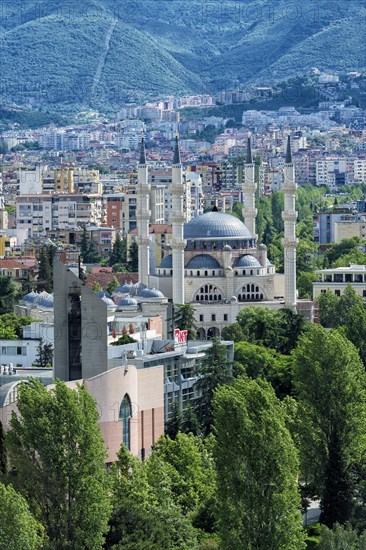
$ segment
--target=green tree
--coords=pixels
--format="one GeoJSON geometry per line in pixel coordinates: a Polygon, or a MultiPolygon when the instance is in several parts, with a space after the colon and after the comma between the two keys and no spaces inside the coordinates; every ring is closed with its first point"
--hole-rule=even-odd
{"type": "Polygon", "coordinates": [[[38,275],[37,286],[39,290],[45,290],[49,293],[51,290],[51,284],[50,282],[52,277],[52,273],[48,255],[45,246],[42,246],[39,251],[38,258],[38,275]]]}
{"type": "Polygon", "coordinates": [[[102,290],[102,288],[98,281],[94,281],[93,286],[92,284],[92,289],[94,292],[98,292],[98,291],[102,290]]]}
{"type": "Polygon", "coordinates": [[[299,401],[299,434],[302,452],[303,471],[313,493],[320,496],[323,522],[330,527],[337,521],[343,523],[350,518],[353,504],[352,491],[354,486],[350,474],[351,469],[358,464],[365,450],[366,440],[366,374],[356,349],[338,329],[330,332],[323,328],[315,325],[301,338],[298,346],[294,353],[295,365],[294,379],[299,401]]]}
{"type": "Polygon", "coordinates": [[[106,291],[110,294],[112,294],[120,285],[119,281],[118,280],[114,275],[111,280],[108,285],[107,284],[106,291]]]}
{"type": "Polygon", "coordinates": [[[197,337],[197,327],[195,319],[195,310],[193,305],[189,304],[177,304],[174,306],[173,321],[173,329],[178,328],[181,330],[188,330],[188,340],[195,340],[197,337]]]}
{"type": "Polygon", "coordinates": [[[232,369],[232,364],[228,359],[226,346],[217,338],[213,338],[211,347],[206,350],[204,359],[199,364],[197,370],[197,380],[194,385],[194,390],[200,394],[196,401],[196,413],[199,422],[205,435],[209,434],[212,424],[212,402],[215,390],[222,384],[230,384],[233,378],[232,369]]]}
{"type": "Polygon", "coordinates": [[[51,368],[53,363],[53,348],[51,343],[44,343],[44,341],[41,337],[38,348],[36,358],[33,364],[39,368],[51,368]]]}
{"type": "Polygon", "coordinates": [[[138,245],[136,241],[132,239],[128,252],[128,267],[130,272],[138,272],[139,267],[138,264],[138,245]]]}
{"type": "Polygon", "coordinates": [[[181,431],[186,434],[192,433],[192,434],[197,436],[201,431],[197,415],[192,404],[189,402],[185,408],[182,414],[182,418],[181,431]]]}
{"type": "Polygon", "coordinates": [[[325,292],[320,294],[316,300],[319,310],[319,318],[320,324],[324,327],[329,328],[334,328],[337,324],[337,318],[336,314],[337,306],[339,299],[332,291],[328,290],[325,292]]]}
{"type": "Polygon", "coordinates": [[[105,548],[137,550],[164,550],[170,548],[178,550],[192,550],[197,549],[197,533],[188,518],[184,517],[180,508],[174,501],[174,495],[171,487],[172,467],[155,453],[142,463],[130,455],[126,448],[122,446],[118,455],[118,461],[115,466],[112,495],[113,509],[105,548]]]}
{"type": "Polygon", "coordinates": [[[257,345],[246,342],[240,342],[235,345],[235,353],[234,357],[236,362],[235,367],[237,375],[245,375],[253,379],[260,378],[264,378],[271,383],[276,393],[277,397],[282,398],[292,393],[293,387],[293,362],[292,357],[282,355],[271,349],[267,349],[262,346],[257,345]]]}
{"type": "Polygon", "coordinates": [[[109,266],[114,266],[115,264],[119,264],[126,265],[127,261],[127,244],[126,239],[122,240],[119,232],[118,231],[116,237],[108,263],[109,266]]]}
{"type": "Polygon", "coordinates": [[[294,313],[285,307],[279,310],[272,310],[268,308],[247,307],[241,310],[237,316],[237,320],[242,329],[245,340],[274,349],[283,354],[289,354],[296,345],[299,337],[306,329],[307,325],[302,316],[294,313]]]}
{"type": "Polygon", "coordinates": [[[7,470],[7,456],[5,438],[5,434],[1,420],[0,421],[0,473],[5,474],[6,474],[7,470]]]}
{"type": "Polygon", "coordinates": [[[182,414],[179,408],[179,402],[175,401],[172,405],[169,418],[165,424],[165,435],[172,439],[176,439],[175,438],[182,427],[182,414]]]}
{"type": "Polygon", "coordinates": [[[0,549],[5,550],[35,550],[43,548],[44,536],[44,532],[41,525],[35,520],[30,511],[26,500],[19,494],[14,489],[11,485],[5,485],[0,482],[0,506],[1,514],[0,537],[0,549]]]}
{"type": "Polygon", "coordinates": [[[2,335],[2,329],[7,330],[15,334],[15,338],[23,338],[23,328],[28,325],[35,320],[28,316],[20,316],[13,313],[8,313],[0,316],[0,332],[2,335]]]}
{"type": "Polygon", "coordinates": [[[329,529],[325,526],[322,527],[321,535],[321,539],[317,547],[320,550],[364,550],[366,547],[366,532],[360,533],[360,534],[355,530],[353,530],[349,524],[345,526],[340,525],[337,523],[332,530],[329,529]]]}
{"type": "Polygon", "coordinates": [[[203,506],[210,505],[216,489],[215,480],[214,466],[212,454],[209,444],[207,445],[199,438],[191,434],[184,434],[179,431],[174,441],[168,437],[162,436],[154,446],[152,457],[157,456],[169,466],[171,483],[171,487],[175,502],[179,505],[184,514],[195,516],[203,506]]]}
{"type": "Polygon", "coordinates": [[[12,312],[15,304],[17,300],[17,289],[11,277],[9,276],[0,276],[0,314],[8,313],[12,312]]]}
{"type": "Polygon", "coordinates": [[[88,255],[90,240],[87,233],[86,228],[84,225],[83,232],[81,237],[80,246],[80,255],[86,263],[86,259],[88,255]]]}
{"type": "Polygon", "coordinates": [[[98,422],[98,412],[94,400],[83,386],[79,386],[75,389],[68,388],[64,382],[56,380],[54,389],[48,390],[40,381],[32,379],[29,383],[20,384],[18,392],[17,413],[12,414],[7,440],[10,467],[16,468],[17,474],[16,480],[19,490],[28,500],[32,513],[45,526],[52,548],[88,548],[97,550],[102,548],[110,511],[107,473],[104,464],[106,453],[98,422]]]}
{"type": "Polygon", "coordinates": [[[223,340],[231,340],[235,342],[239,342],[243,340],[244,340],[244,335],[241,326],[237,323],[232,323],[222,329],[221,336],[223,340]]]}
{"type": "Polygon", "coordinates": [[[214,424],[217,441],[215,449],[218,490],[218,517],[223,549],[256,548],[271,550],[298,550],[305,547],[300,509],[300,497],[297,486],[298,460],[297,452],[290,434],[285,424],[284,412],[270,385],[264,380],[248,380],[242,377],[231,386],[222,386],[217,390],[214,400],[214,424]]]}
{"type": "Polygon", "coordinates": [[[297,281],[297,285],[299,293],[299,297],[302,299],[312,299],[313,293],[313,284],[316,280],[316,275],[311,272],[303,272],[298,275],[297,281]]]}

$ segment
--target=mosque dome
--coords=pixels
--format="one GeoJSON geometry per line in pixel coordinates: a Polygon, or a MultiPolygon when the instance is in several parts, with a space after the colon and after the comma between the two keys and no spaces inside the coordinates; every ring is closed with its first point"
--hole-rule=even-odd
{"type": "Polygon", "coordinates": [[[138,296],[142,298],[164,298],[164,294],[160,291],[154,288],[153,289],[145,288],[139,292],[138,296]]]}
{"type": "Polygon", "coordinates": [[[100,290],[96,292],[96,294],[99,298],[108,297],[106,298],[111,298],[111,294],[104,290],[100,290]]]}
{"type": "Polygon", "coordinates": [[[24,301],[32,303],[37,299],[38,295],[36,292],[32,291],[31,292],[25,295],[22,299],[24,301]]]}
{"type": "Polygon", "coordinates": [[[261,265],[259,261],[253,255],[247,254],[246,255],[240,256],[235,263],[235,267],[261,267],[261,265]]]}
{"type": "Polygon", "coordinates": [[[54,300],[53,295],[45,291],[42,291],[38,296],[35,302],[38,306],[46,308],[53,308],[54,306],[54,300]]]}
{"type": "Polygon", "coordinates": [[[219,263],[215,258],[210,255],[206,254],[200,254],[195,256],[190,260],[186,266],[186,269],[213,269],[221,267],[219,263]]]}
{"type": "Polygon", "coordinates": [[[138,303],[136,299],[130,296],[127,296],[123,298],[118,302],[118,308],[135,307],[139,306],[138,305],[138,303]]]}
{"type": "Polygon", "coordinates": [[[159,268],[172,268],[172,255],[170,254],[168,255],[162,259],[161,264],[160,262],[159,268]]]}
{"type": "Polygon", "coordinates": [[[108,306],[106,307],[115,307],[116,305],[112,299],[107,297],[108,296],[104,296],[100,299],[108,306]]]}
{"type": "Polygon", "coordinates": [[[134,284],[132,283],[125,283],[121,285],[112,293],[115,294],[129,294],[133,289],[134,291],[134,284]]]}
{"type": "Polygon", "coordinates": [[[228,214],[220,212],[209,212],[194,218],[187,223],[184,228],[184,238],[191,240],[222,239],[244,239],[253,238],[246,226],[237,218],[228,214]]]}

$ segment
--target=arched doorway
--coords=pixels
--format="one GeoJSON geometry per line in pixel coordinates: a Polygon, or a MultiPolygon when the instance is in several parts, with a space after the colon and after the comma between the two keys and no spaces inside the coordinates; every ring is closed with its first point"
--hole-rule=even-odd
{"type": "Polygon", "coordinates": [[[207,332],[207,339],[212,339],[210,338],[218,337],[220,336],[220,332],[218,328],[216,327],[210,327],[207,332]]]}
{"type": "Polygon", "coordinates": [[[122,437],[123,443],[130,451],[130,420],[132,413],[131,402],[129,396],[126,394],[123,399],[120,406],[120,410],[119,417],[122,422],[122,437]]]}
{"type": "Polygon", "coordinates": [[[198,331],[198,339],[201,340],[206,340],[206,332],[204,328],[200,328],[198,331]]]}

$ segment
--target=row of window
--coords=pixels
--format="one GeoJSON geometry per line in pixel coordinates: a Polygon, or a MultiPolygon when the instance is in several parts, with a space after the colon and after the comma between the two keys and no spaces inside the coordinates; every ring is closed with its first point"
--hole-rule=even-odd
{"type": "MultiPolygon", "coordinates": [[[[201,322],[205,322],[211,321],[216,322],[217,318],[216,314],[212,314],[209,316],[205,316],[202,314],[200,314],[199,317],[199,321],[201,322]]],[[[228,321],[228,314],[223,314],[223,320],[224,322],[228,321]]]]}
{"type": "MultiPolygon", "coordinates": [[[[335,295],[337,296],[341,296],[341,290],[337,289],[335,290],[334,291],[335,295]]],[[[365,298],[366,298],[366,290],[363,290],[362,293],[362,297],[365,298]]],[[[324,293],[328,292],[326,291],[328,290],[323,289],[319,292],[324,293]]]]}
{"type": "Polygon", "coordinates": [[[1,354],[4,355],[8,355],[12,356],[17,355],[23,355],[23,356],[27,355],[27,348],[22,346],[2,346],[1,349],[1,354]]]}

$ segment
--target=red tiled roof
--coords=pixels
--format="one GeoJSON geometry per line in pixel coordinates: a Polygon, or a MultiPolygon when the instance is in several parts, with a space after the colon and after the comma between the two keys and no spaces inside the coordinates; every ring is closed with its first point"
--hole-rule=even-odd
{"type": "Polygon", "coordinates": [[[98,283],[104,290],[108,285],[112,281],[113,277],[117,277],[116,278],[120,284],[123,284],[130,281],[134,283],[138,282],[138,273],[105,273],[100,272],[98,273],[90,273],[86,275],[86,284],[90,287],[92,287],[94,283],[98,283]]]}
{"type": "MultiPolygon", "coordinates": [[[[150,224],[149,227],[149,232],[150,234],[154,233],[159,234],[171,234],[172,232],[172,226],[169,224],[150,224]]],[[[138,228],[136,228],[130,231],[129,230],[129,234],[138,234],[138,228]]]]}
{"type": "Polygon", "coordinates": [[[13,259],[4,259],[0,260],[0,268],[18,269],[22,268],[23,269],[28,269],[36,266],[38,261],[34,260],[18,260],[11,258],[13,259]]]}

